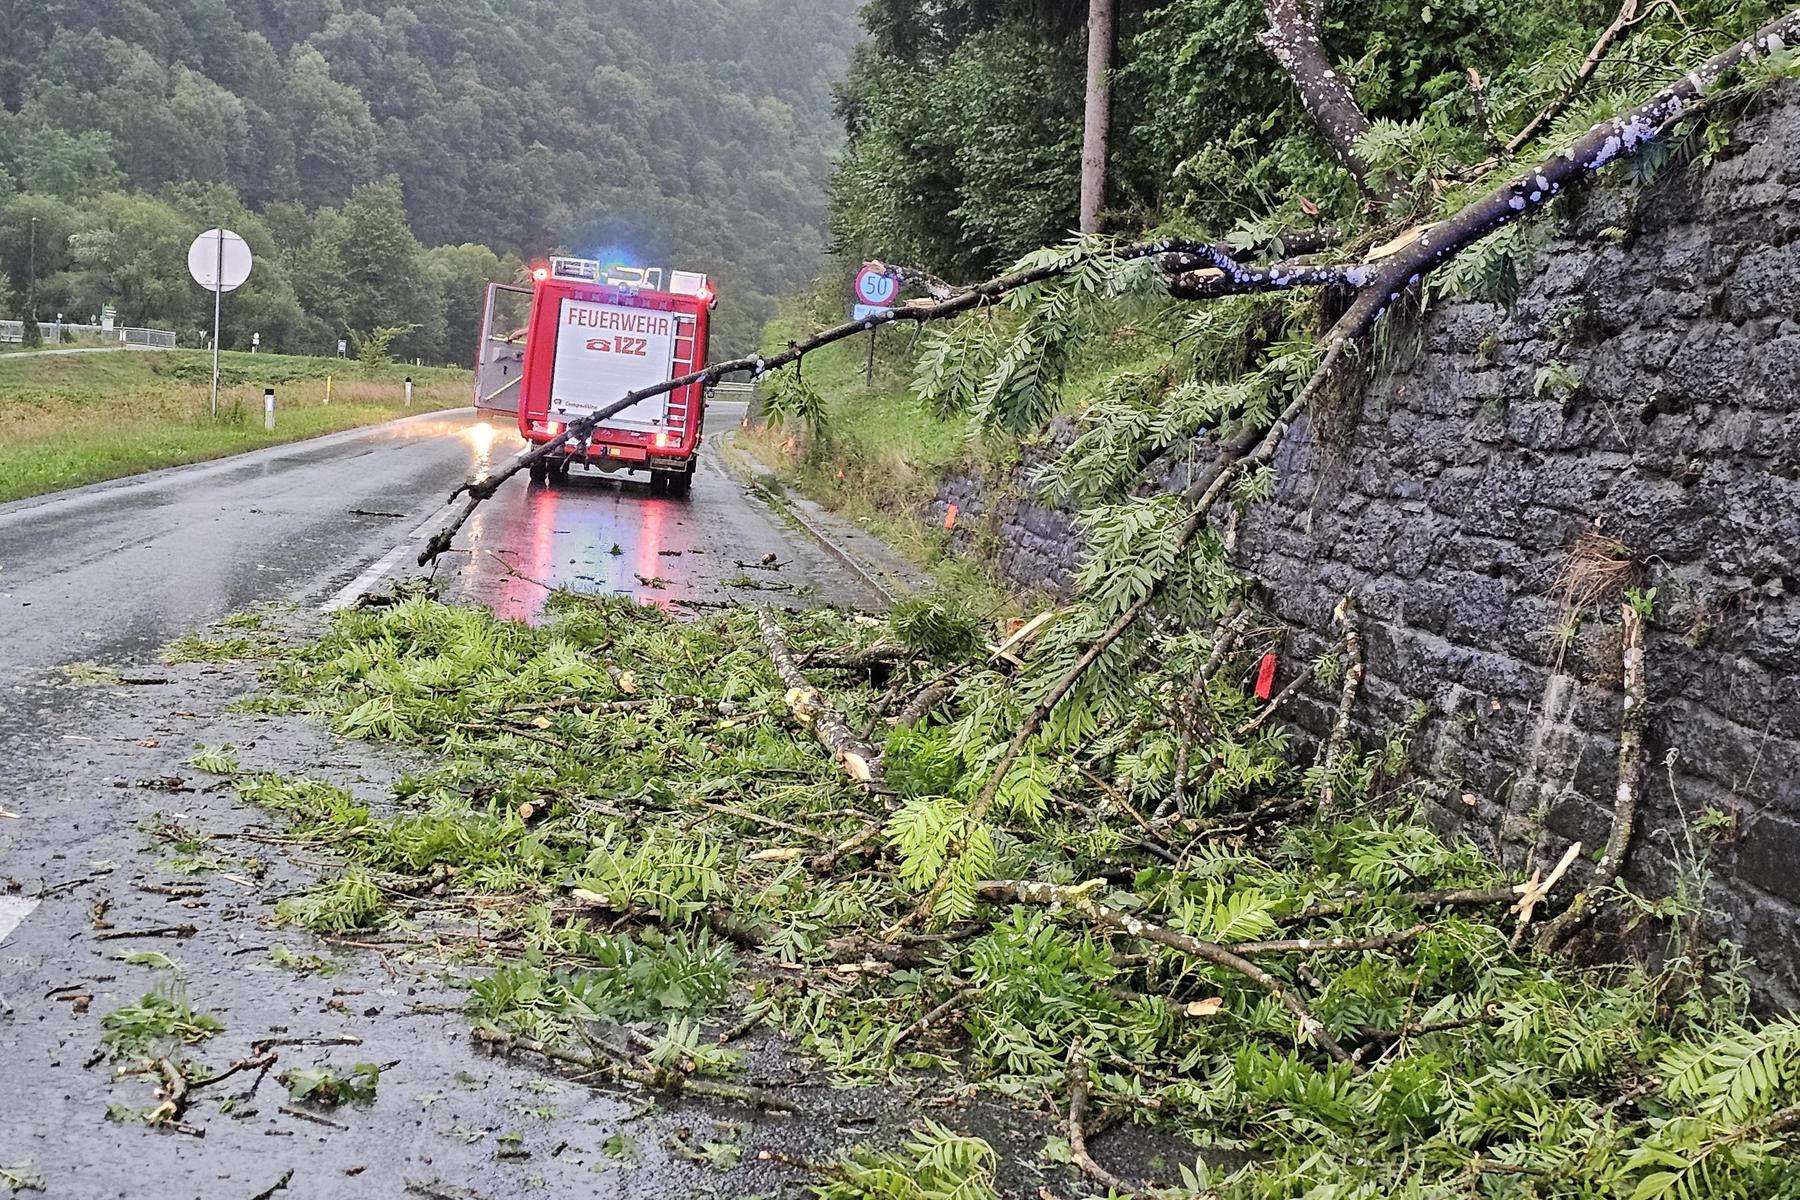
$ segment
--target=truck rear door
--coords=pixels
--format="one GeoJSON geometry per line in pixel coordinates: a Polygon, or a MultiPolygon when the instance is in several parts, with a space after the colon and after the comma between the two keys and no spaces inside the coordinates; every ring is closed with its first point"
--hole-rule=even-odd
{"type": "Polygon", "coordinates": [[[475,408],[484,413],[505,414],[516,418],[519,407],[526,331],[532,294],[531,288],[491,283],[487,288],[475,374],[475,408]]]}
{"type": "MultiPolygon", "coordinates": [[[[550,415],[565,421],[584,416],[612,403],[634,391],[668,381],[676,355],[677,314],[659,309],[566,297],[560,301],[550,397],[550,415]]],[[[601,426],[643,433],[663,431],[669,422],[669,394],[660,394],[641,401],[607,419],[601,426]]]]}

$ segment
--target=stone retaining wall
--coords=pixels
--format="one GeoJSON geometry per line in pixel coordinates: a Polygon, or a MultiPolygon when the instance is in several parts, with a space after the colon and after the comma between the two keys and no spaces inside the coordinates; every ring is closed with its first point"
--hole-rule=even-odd
{"type": "MultiPolygon", "coordinates": [[[[1304,662],[1331,642],[1330,611],[1345,592],[1358,596],[1369,668],[1357,715],[1365,738],[1396,728],[1423,702],[1414,756],[1436,781],[1432,817],[1521,869],[1553,860],[1572,838],[1597,849],[1610,825],[1619,721],[1616,592],[1571,632],[1557,582],[1584,533],[1617,539],[1658,595],[1648,646],[1651,713],[1643,811],[1626,878],[1656,895],[1671,890],[1689,849],[1685,821],[1712,807],[1732,822],[1711,863],[1720,924],[1756,962],[1752,978],[1769,1001],[1800,1005],[1800,166],[1800,99],[1788,88],[1741,121],[1724,160],[1663,181],[1647,194],[1599,188],[1578,202],[1508,308],[1468,303],[1438,307],[1421,322],[1410,362],[1386,365],[1327,438],[1305,420],[1289,431],[1277,457],[1278,495],[1243,518],[1236,558],[1260,582],[1262,603],[1293,628],[1283,666],[1304,662]]],[[[1080,552],[1069,514],[1028,501],[1024,472],[991,507],[977,479],[946,479],[931,512],[957,502],[961,528],[980,523],[999,543],[999,569],[1021,588],[1067,594],[1080,552]]],[[[1295,702],[1296,722],[1318,734],[1336,698],[1318,693],[1295,702]]],[[[1056,430],[1021,472],[1066,435],[1056,430]]]]}

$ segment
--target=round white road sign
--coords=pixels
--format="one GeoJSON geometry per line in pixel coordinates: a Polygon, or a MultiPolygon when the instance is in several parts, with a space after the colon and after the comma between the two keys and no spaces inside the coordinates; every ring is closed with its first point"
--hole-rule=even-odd
{"type": "Polygon", "coordinates": [[[251,274],[252,256],[249,247],[241,236],[229,230],[215,228],[200,234],[191,245],[188,255],[188,266],[194,280],[209,291],[231,292],[241,286],[251,274]]]}

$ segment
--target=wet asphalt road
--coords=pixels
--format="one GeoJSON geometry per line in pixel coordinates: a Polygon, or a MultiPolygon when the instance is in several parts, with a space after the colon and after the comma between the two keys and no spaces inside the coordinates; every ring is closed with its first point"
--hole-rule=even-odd
{"type": "MultiPolygon", "coordinates": [[[[13,671],[85,660],[138,659],[204,622],[260,602],[290,600],[305,606],[347,602],[385,575],[410,570],[419,547],[449,512],[443,502],[454,483],[504,462],[523,446],[516,435],[461,409],[0,506],[0,679],[13,671]]],[[[529,619],[543,607],[548,585],[633,594],[659,603],[725,601],[732,593],[722,582],[744,574],[737,565],[772,553],[792,566],[764,581],[820,602],[866,605],[875,602],[816,545],[791,529],[719,467],[717,453],[706,450],[690,496],[680,499],[652,496],[641,477],[579,472],[565,486],[541,488],[516,475],[472,520],[436,572],[448,599],[492,605],[502,616],[529,619]]],[[[710,414],[714,430],[728,432],[741,415],[741,405],[718,404],[710,414]]]]}
{"type": "MultiPolygon", "coordinates": [[[[466,413],[444,413],[0,507],[0,1169],[29,1164],[50,1198],[350,1198],[420,1194],[491,1199],[546,1196],[656,1197],[767,1192],[795,1174],[754,1163],[759,1145],[821,1155],[908,1117],[909,1098],[893,1089],[840,1094],[805,1121],[745,1128],[746,1165],[727,1175],[682,1160],[669,1139],[691,1127],[697,1143],[725,1136],[712,1121],[745,1122],[746,1114],[667,1104],[646,1117],[640,1098],[589,1091],[524,1064],[475,1054],[440,965],[320,941],[270,922],[275,901],[336,868],[328,853],[282,842],[281,827],[187,764],[197,746],[231,744],[244,767],[331,779],[381,807],[403,763],[389,750],[343,742],[310,722],[227,711],[258,688],[257,663],[161,665],[157,651],[171,640],[247,607],[292,602],[282,625],[316,628],[320,611],[409,568],[420,544],[438,524],[450,485],[516,451],[515,440],[466,413]],[[374,1061],[385,1066],[378,1103],[319,1124],[283,1111],[284,1089],[249,1072],[210,1092],[189,1111],[204,1138],[107,1118],[108,1105],[153,1108],[154,1080],[117,1076],[98,1055],[103,1017],[158,987],[179,987],[226,1031],[190,1054],[216,1071],[271,1037],[356,1039],[355,1046],[281,1046],[278,1068],[374,1061]],[[275,947],[331,960],[331,974],[302,973],[275,960],[275,947]],[[616,1133],[642,1144],[639,1167],[602,1149],[616,1133]],[[119,676],[72,678],[66,666],[102,662],[119,676]],[[132,951],[165,953],[177,966],[128,962],[132,951]],[[196,841],[186,848],[157,833],[173,823],[196,841]],[[192,925],[189,935],[137,932],[192,925]]],[[[688,499],[651,497],[644,483],[582,477],[551,491],[514,478],[470,525],[435,574],[450,599],[490,604],[502,615],[530,619],[554,585],[700,607],[733,599],[872,605],[834,561],[726,475],[709,454],[688,499]],[[769,553],[787,565],[779,571],[739,568],[769,553]]]]}

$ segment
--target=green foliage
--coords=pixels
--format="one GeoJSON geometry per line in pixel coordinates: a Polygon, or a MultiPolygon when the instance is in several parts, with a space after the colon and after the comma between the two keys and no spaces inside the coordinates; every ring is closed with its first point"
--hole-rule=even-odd
{"type": "Polygon", "coordinates": [[[946,597],[934,595],[900,601],[888,613],[888,624],[895,637],[910,649],[938,660],[958,661],[974,656],[986,642],[986,632],[981,621],[964,606],[946,597]]]}
{"type": "Polygon", "coordinates": [[[350,331],[349,339],[360,369],[367,375],[374,375],[393,364],[392,346],[395,339],[415,329],[416,325],[382,326],[374,329],[365,335],[350,331]]]}
{"type": "Polygon", "coordinates": [[[764,380],[761,395],[763,416],[773,427],[782,428],[790,421],[800,424],[817,450],[821,450],[828,433],[829,420],[825,399],[809,385],[799,370],[775,372],[764,380]]]}
{"type": "Polygon", "coordinates": [[[278,1075],[278,1081],[288,1089],[290,1100],[296,1103],[307,1103],[320,1108],[336,1108],[346,1103],[369,1104],[375,1101],[381,1071],[378,1065],[364,1062],[347,1069],[328,1065],[289,1068],[278,1075]]]}
{"type": "Polygon", "coordinates": [[[279,921],[302,926],[316,933],[341,934],[377,929],[386,924],[391,914],[379,888],[370,876],[361,872],[352,872],[301,895],[282,900],[277,906],[276,914],[279,921]]]}
{"type": "Polygon", "coordinates": [[[1551,361],[1540,367],[1533,377],[1533,395],[1539,397],[1548,394],[1559,397],[1566,397],[1579,388],[1581,380],[1578,372],[1561,362],[1551,361]]]}
{"type": "MultiPolygon", "coordinates": [[[[1173,777],[1170,705],[1214,648],[1208,636],[1140,628],[1053,712],[979,822],[968,810],[1028,708],[1107,617],[1075,605],[1042,631],[1016,675],[976,659],[957,673],[940,722],[893,733],[883,760],[896,804],[875,842],[828,874],[809,869],[809,856],[861,834],[878,809],[789,717],[749,613],[729,609],[692,623],[622,601],[559,597],[538,629],[419,600],[337,617],[323,639],[284,653],[272,673],[291,701],[329,722],[381,705],[365,736],[392,738],[435,758],[376,812],[321,782],[246,775],[239,791],[350,861],[337,890],[372,890],[393,918],[429,908],[436,936],[479,913],[483,962],[468,986],[472,1022],[571,1049],[631,1040],[650,1068],[686,1074],[733,1071],[715,1030],[774,1023],[845,1082],[885,1081],[922,1068],[954,1068],[987,1093],[1065,1109],[1069,1044],[1083,1042],[1096,1114],[1130,1114],[1233,1153],[1188,1177],[1223,1200],[1468,1195],[1472,1171],[1485,1198],[1691,1196],[1752,1200],[1789,1186],[1799,1034],[1793,1021],[1750,1022],[1730,981],[1718,978],[1670,1008],[1674,981],[1622,965],[1582,968],[1508,948],[1515,922],[1504,907],[1419,906],[1414,892],[1493,886],[1503,878],[1472,844],[1448,843],[1414,818],[1415,795],[1375,789],[1375,772],[1400,769],[1382,747],[1345,755],[1344,818],[1307,813],[1276,820],[1262,804],[1307,793],[1280,727],[1234,734],[1262,706],[1239,688],[1261,648],[1243,646],[1203,694],[1186,810],[1145,830],[1173,777]],[[1061,908],[988,903],[978,885],[989,879],[1045,880],[1146,922],[1228,944],[1286,938],[1405,938],[1390,949],[1247,954],[1303,999],[1323,1029],[1363,1054],[1360,1072],[1329,1060],[1257,981],[1061,908]],[[948,867],[938,931],[915,926],[884,943],[948,867]],[[621,709],[615,672],[630,672],[641,708],[621,709]],[[862,962],[875,945],[898,945],[905,964],[862,962]],[[898,1036],[950,997],[957,1002],[928,1029],[898,1036]]],[[[829,1167],[818,1187],[832,1196],[988,1195],[995,1187],[992,1150],[963,1136],[929,1128],[899,1151],[863,1150],[829,1167]]],[[[784,615],[795,649],[862,645],[894,632],[829,611],[784,615]]],[[[873,685],[848,672],[831,691],[854,725],[878,729],[873,685]]],[[[943,674],[938,662],[895,666],[900,693],[943,674]]],[[[311,909],[341,915],[342,897],[311,909]]]]}
{"type": "Polygon", "coordinates": [[[684,836],[673,830],[658,828],[645,837],[631,837],[608,826],[581,866],[578,886],[606,897],[609,905],[625,912],[639,907],[657,913],[664,921],[678,921],[701,911],[724,890],[718,867],[722,852],[720,846],[704,836],[684,836]]]}
{"type": "Polygon", "coordinates": [[[512,281],[523,259],[562,249],[709,271],[721,281],[720,343],[742,350],[778,295],[814,275],[823,205],[820,191],[840,139],[830,92],[855,36],[853,0],[804,5],[797,0],[623,1],[592,12],[545,0],[474,9],[451,4],[206,5],[180,0],[153,10],[56,4],[10,24],[0,61],[0,276],[28,291],[5,213],[9,197],[68,207],[73,228],[41,227],[38,307],[90,313],[112,300],[127,323],[171,325],[192,337],[204,323],[181,257],[192,234],[221,220],[249,238],[260,263],[249,284],[225,304],[227,345],[246,346],[254,330],[268,347],[329,352],[344,329],[419,323],[398,348],[403,356],[468,361],[474,350],[472,311],[487,280],[512,281]],[[161,214],[165,220],[121,219],[125,209],[161,214]],[[421,253],[416,237],[447,248],[421,253]],[[473,242],[495,250],[454,255],[473,242]]]}
{"type": "Polygon", "coordinates": [[[236,775],[240,769],[234,750],[231,746],[215,747],[202,747],[189,760],[191,767],[215,775],[230,776],[236,775]]]}
{"type": "Polygon", "coordinates": [[[998,1200],[997,1155],[985,1140],[955,1133],[929,1119],[895,1152],[860,1147],[826,1169],[827,1181],[813,1188],[818,1200],[998,1200]]]}
{"type": "Polygon", "coordinates": [[[647,930],[640,939],[607,937],[573,925],[553,929],[546,922],[533,933],[541,953],[576,954],[595,968],[555,972],[533,961],[504,967],[471,982],[470,1014],[480,1020],[534,1040],[556,1041],[566,1036],[578,1021],[642,1021],[674,1016],[706,1017],[718,1011],[729,998],[735,970],[734,955],[703,932],[691,938],[683,932],[665,936],[647,930]]]}
{"type": "Polygon", "coordinates": [[[4,1183],[13,1195],[29,1191],[43,1192],[46,1188],[43,1176],[36,1171],[29,1159],[10,1165],[0,1165],[0,1183],[4,1183]]]}
{"type": "Polygon", "coordinates": [[[216,1017],[196,1011],[189,1002],[184,987],[178,984],[160,986],[136,1003],[124,1006],[105,1015],[101,1020],[102,1040],[114,1059],[142,1059],[169,1053],[177,1046],[198,1044],[223,1031],[224,1026],[216,1017]]]}

